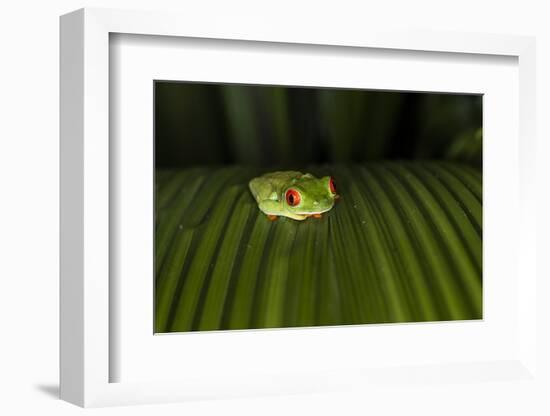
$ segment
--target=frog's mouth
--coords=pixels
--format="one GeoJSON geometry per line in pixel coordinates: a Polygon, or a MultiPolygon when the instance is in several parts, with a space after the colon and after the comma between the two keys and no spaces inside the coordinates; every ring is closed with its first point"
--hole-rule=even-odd
{"type": "Polygon", "coordinates": [[[311,210],[307,212],[296,212],[294,213],[298,215],[309,216],[307,215],[321,214],[326,212],[332,209],[333,207],[333,205],[329,207],[323,209],[311,210]]]}

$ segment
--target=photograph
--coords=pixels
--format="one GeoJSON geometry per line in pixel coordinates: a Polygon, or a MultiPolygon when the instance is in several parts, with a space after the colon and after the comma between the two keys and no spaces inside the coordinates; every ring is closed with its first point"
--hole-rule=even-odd
{"type": "Polygon", "coordinates": [[[433,322],[483,319],[482,217],[483,101],[482,94],[372,90],[283,85],[260,85],[154,80],[154,333],[433,322]]]}

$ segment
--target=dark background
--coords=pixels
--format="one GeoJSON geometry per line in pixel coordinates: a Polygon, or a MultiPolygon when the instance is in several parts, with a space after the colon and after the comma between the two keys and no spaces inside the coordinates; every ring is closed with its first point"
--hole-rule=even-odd
{"type": "Polygon", "coordinates": [[[155,155],[157,168],[185,167],[199,165],[240,164],[266,167],[273,166],[298,167],[303,164],[350,163],[384,159],[450,159],[466,162],[481,168],[482,156],[481,127],[482,123],[482,97],[478,95],[354,90],[176,82],[155,81],[155,155]]]}

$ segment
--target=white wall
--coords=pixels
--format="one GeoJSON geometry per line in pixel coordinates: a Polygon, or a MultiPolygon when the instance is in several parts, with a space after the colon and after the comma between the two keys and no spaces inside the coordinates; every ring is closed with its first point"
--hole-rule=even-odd
{"type": "MultiPolygon", "coordinates": [[[[247,15],[283,22],[287,19],[303,21],[305,31],[309,25],[319,25],[360,28],[373,22],[387,21],[388,26],[425,27],[447,30],[465,29],[480,32],[538,35],[539,137],[550,137],[546,119],[550,106],[550,33],[547,28],[550,15],[544,8],[546,1],[470,1],[380,0],[376,2],[358,1],[274,1],[268,6],[260,1],[159,1],[148,0],[76,1],[60,0],[3,2],[0,17],[0,125],[2,149],[0,153],[0,237],[0,314],[3,332],[0,347],[0,413],[6,415],[29,414],[70,414],[81,412],[78,408],[56,400],[58,367],[58,53],[58,16],[84,6],[144,9],[179,10],[189,13],[219,13],[235,19],[247,15]]],[[[100,414],[199,414],[363,414],[370,410],[376,415],[414,409],[425,414],[438,414],[439,406],[445,406],[445,414],[542,414],[543,410],[528,398],[538,393],[529,391],[523,394],[514,387],[503,385],[481,392],[469,386],[441,386],[438,397],[429,396],[420,388],[398,393],[389,391],[385,396],[353,398],[346,392],[327,395],[192,403],[151,407],[104,409],[96,411],[100,414]],[[494,399],[479,406],[476,400],[487,395],[494,399]]],[[[545,215],[550,209],[548,193],[540,201],[540,228],[550,232],[545,215]]],[[[539,139],[538,159],[550,155],[548,141],[539,139]]],[[[546,192],[548,188],[548,168],[544,167],[546,192]]],[[[549,306],[541,305],[541,311],[548,317],[549,306]]],[[[546,238],[540,240],[546,248],[550,247],[546,238]]],[[[549,271],[547,262],[539,265],[549,271]]],[[[548,293],[548,282],[541,289],[548,293]]]]}

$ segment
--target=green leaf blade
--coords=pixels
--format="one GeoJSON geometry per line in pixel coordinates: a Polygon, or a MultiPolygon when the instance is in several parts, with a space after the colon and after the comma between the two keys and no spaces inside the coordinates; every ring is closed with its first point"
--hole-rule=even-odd
{"type": "Polygon", "coordinates": [[[306,170],[319,176],[329,174],[335,177],[341,198],[333,208],[319,219],[312,218],[299,222],[284,217],[272,222],[259,210],[248,189],[247,182],[262,170],[242,167],[210,168],[166,172],[158,176],[157,193],[155,332],[167,332],[290,327],[476,319],[482,318],[482,234],[481,173],[473,167],[451,162],[378,162],[355,165],[312,166],[306,170]]]}

